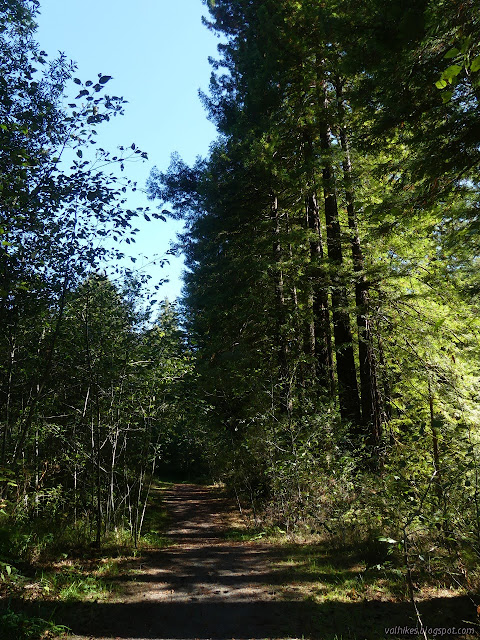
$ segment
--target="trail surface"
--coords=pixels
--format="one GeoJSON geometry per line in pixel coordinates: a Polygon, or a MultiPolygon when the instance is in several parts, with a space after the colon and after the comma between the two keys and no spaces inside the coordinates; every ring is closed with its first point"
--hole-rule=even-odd
{"type": "MultiPolygon", "coordinates": [[[[295,572],[293,581],[284,547],[252,542],[232,542],[225,539],[224,530],[234,522],[234,508],[217,489],[193,485],[177,485],[163,492],[170,518],[169,537],[172,543],[169,547],[149,553],[141,559],[137,573],[120,575],[117,596],[106,602],[77,603],[57,622],[64,622],[73,630],[75,640],[254,640],[269,639],[356,640],[400,637],[390,631],[395,626],[413,628],[416,624],[410,603],[384,598],[381,593],[374,599],[359,598],[353,593],[347,598],[331,596],[340,581],[350,580],[359,570],[348,557],[337,558],[334,572],[322,564],[312,583],[312,574],[295,572]],[[327,595],[320,603],[314,596],[323,592],[327,595]]],[[[422,608],[426,622],[436,627],[455,624],[459,627],[471,617],[472,605],[466,598],[432,597],[422,608]]],[[[442,637],[454,637],[444,633],[442,637]]]]}
{"type": "Polygon", "coordinates": [[[121,578],[121,600],[104,603],[82,603],[76,606],[75,618],[66,621],[74,633],[75,640],[93,639],[98,640],[241,639],[285,638],[295,629],[297,637],[303,637],[307,624],[306,606],[300,602],[284,602],[276,591],[282,581],[281,570],[271,568],[277,553],[274,547],[258,543],[231,542],[225,539],[224,532],[234,516],[232,505],[215,488],[192,485],[177,485],[163,493],[170,519],[169,537],[173,543],[170,547],[148,554],[141,566],[141,575],[121,578]]]}

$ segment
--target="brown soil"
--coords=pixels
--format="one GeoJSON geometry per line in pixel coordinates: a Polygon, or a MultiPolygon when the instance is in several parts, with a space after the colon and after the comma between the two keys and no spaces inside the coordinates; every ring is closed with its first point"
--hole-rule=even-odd
{"type": "MultiPolygon", "coordinates": [[[[119,576],[118,595],[106,602],[91,602],[72,605],[67,611],[56,610],[54,617],[57,622],[67,624],[73,631],[75,640],[230,640],[303,638],[333,640],[395,638],[385,629],[397,626],[416,627],[411,605],[405,602],[377,599],[332,599],[319,602],[313,595],[318,588],[334,589],[335,585],[327,574],[321,584],[318,576],[312,586],[312,575],[295,572],[293,585],[291,570],[284,561],[286,556],[285,547],[252,542],[232,542],[225,539],[224,530],[234,522],[234,509],[218,489],[194,485],[177,485],[163,493],[172,522],[168,535],[172,543],[169,547],[149,553],[139,560],[138,573],[119,576]]],[[[473,619],[472,603],[468,598],[436,597],[422,604],[426,623],[436,628],[450,626],[465,626],[462,621],[473,619]]],[[[345,565],[345,574],[353,571],[346,558],[340,559],[345,565]]]]}
{"type": "Polygon", "coordinates": [[[298,608],[292,610],[278,596],[278,580],[272,564],[279,552],[269,545],[226,541],[224,531],[236,521],[235,509],[217,488],[181,484],[163,492],[170,520],[168,535],[172,543],[168,548],[146,554],[139,566],[142,573],[119,578],[121,597],[105,603],[84,603],[77,605],[73,620],[71,611],[63,621],[74,631],[74,640],[126,640],[201,639],[282,638],[287,636],[292,617],[296,620],[295,627],[300,628],[303,616],[298,608]]]}

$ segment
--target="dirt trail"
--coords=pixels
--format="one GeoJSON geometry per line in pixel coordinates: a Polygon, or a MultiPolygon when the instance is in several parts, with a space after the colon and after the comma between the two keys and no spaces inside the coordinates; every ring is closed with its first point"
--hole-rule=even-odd
{"type": "Polygon", "coordinates": [[[281,576],[271,567],[276,551],[269,545],[226,541],[223,534],[233,515],[232,505],[216,489],[192,485],[177,485],[163,492],[171,522],[168,534],[173,543],[170,547],[149,554],[141,566],[141,575],[121,578],[121,601],[76,604],[75,619],[64,620],[75,634],[75,640],[104,640],[225,639],[231,640],[294,637],[290,632],[295,630],[295,638],[305,635],[306,606],[300,602],[285,602],[280,599],[276,586],[281,582],[281,576]]]}
{"type": "MultiPolygon", "coordinates": [[[[119,578],[119,595],[106,602],[88,602],[72,605],[69,610],[55,612],[55,620],[71,627],[75,640],[249,640],[255,639],[374,640],[397,637],[387,627],[416,627],[416,621],[410,603],[380,596],[369,599],[334,595],[339,580],[348,580],[359,572],[348,557],[334,557],[340,572],[328,574],[326,561],[312,582],[312,573],[296,571],[292,583],[292,572],[285,563],[286,548],[254,542],[232,542],[225,539],[224,532],[234,521],[234,508],[217,489],[192,485],[176,485],[164,493],[171,524],[168,535],[173,545],[144,555],[136,575],[127,572],[119,578]],[[314,596],[323,592],[327,595],[320,603],[314,596]]],[[[468,598],[434,597],[421,605],[426,623],[436,627],[459,625],[471,619],[472,605],[468,598]]],[[[324,559],[332,563],[332,553],[324,559]]],[[[466,637],[446,634],[442,637],[466,637]]]]}

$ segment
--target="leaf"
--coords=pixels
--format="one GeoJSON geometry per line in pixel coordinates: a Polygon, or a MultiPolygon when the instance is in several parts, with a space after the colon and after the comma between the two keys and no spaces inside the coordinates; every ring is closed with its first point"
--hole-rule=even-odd
{"type": "Polygon", "coordinates": [[[99,83],[101,84],[105,84],[110,80],[112,79],[112,76],[110,76],[106,75],[108,76],[103,76],[99,77],[99,83]]]}
{"type": "Polygon", "coordinates": [[[480,70],[480,56],[478,56],[474,58],[470,66],[470,71],[472,72],[476,72],[480,70]]]}
{"type": "Polygon", "coordinates": [[[447,52],[444,57],[446,59],[450,59],[455,57],[461,52],[456,48],[454,47],[447,52]]]}
{"type": "Polygon", "coordinates": [[[446,87],[447,86],[447,82],[445,80],[441,79],[435,83],[435,84],[438,89],[442,89],[446,87]]]}
{"type": "Polygon", "coordinates": [[[151,219],[145,212],[144,215],[145,220],[149,222],[150,220],[151,222],[151,219]]]}
{"type": "Polygon", "coordinates": [[[468,37],[466,37],[461,46],[461,53],[465,54],[471,45],[472,37],[470,34],[468,37]]]}
{"type": "Polygon", "coordinates": [[[74,78],[74,81],[75,83],[80,85],[81,84],[81,80],[78,78],[74,78]]]}
{"type": "Polygon", "coordinates": [[[78,149],[76,153],[79,158],[82,158],[83,157],[83,153],[82,150],[78,149]]]}
{"type": "Polygon", "coordinates": [[[380,537],[377,539],[381,542],[384,542],[388,544],[397,544],[398,541],[391,538],[384,537],[380,537]]]}
{"type": "Polygon", "coordinates": [[[453,79],[459,75],[462,69],[461,65],[456,64],[449,66],[442,74],[442,79],[445,80],[450,83],[454,80],[453,79]]]}
{"type": "Polygon", "coordinates": [[[453,95],[454,92],[450,90],[445,92],[444,92],[442,96],[442,100],[444,104],[448,103],[451,99],[453,95]]]}

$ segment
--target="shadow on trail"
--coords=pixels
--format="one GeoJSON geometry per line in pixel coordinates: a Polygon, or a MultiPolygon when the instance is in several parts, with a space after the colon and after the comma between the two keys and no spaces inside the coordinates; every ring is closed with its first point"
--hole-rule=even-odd
{"type": "MultiPolygon", "coordinates": [[[[404,602],[330,600],[320,603],[305,599],[302,583],[313,583],[313,587],[332,594],[335,587],[351,582],[358,573],[358,552],[335,554],[326,548],[309,546],[291,549],[258,543],[228,542],[224,536],[229,514],[235,510],[219,491],[194,485],[179,485],[163,492],[169,516],[171,547],[143,554],[136,574],[128,573],[132,563],[125,562],[123,575],[116,576],[118,602],[89,602],[65,604],[16,600],[0,603],[33,616],[39,616],[69,627],[77,638],[120,640],[222,640],[303,638],[307,640],[375,640],[407,636],[386,632],[393,627],[417,627],[411,604],[404,602]],[[308,571],[308,557],[313,553],[319,558],[318,571],[308,571]],[[295,558],[297,569],[294,573],[284,563],[289,556],[295,558]]],[[[477,619],[474,604],[466,597],[432,599],[419,605],[425,625],[434,628],[464,628],[477,619]]],[[[459,638],[458,634],[443,633],[442,638],[459,638]]]]}
{"type": "Polygon", "coordinates": [[[233,511],[232,505],[220,490],[193,485],[178,485],[171,489],[164,490],[162,494],[168,508],[171,525],[166,536],[176,542],[180,542],[222,539],[225,526],[224,519],[225,515],[233,511]]]}
{"type": "MultiPolygon", "coordinates": [[[[330,602],[321,605],[299,601],[271,601],[247,602],[210,599],[199,602],[138,602],[125,604],[89,603],[74,604],[60,608],[54,605],[28,606],[12,603],[32,615],[39,615],[47,618],[54,614],[56,622],[69,626],[74,634],[91,638],[109,638],[134,640],[189,639],[265,639],[296,638],[332,640],[393,638],[397,636],[386,633],[386,627],[415,627],[416,623],[412,615],[411,607],[406,603],[387,603],[383,602],[357,603],[330,602]]],[[[447,599],[437,598],[421,606],[426,626],[437,628],[444,627],[466,627],[465,621],[475,618],[471,603],[465,598],[447,599]],[[454,619],[447,620],[444,614],[446,608],[455,611],[454,619]]],[[[451,634],[443,634],[444,638],[459,637],[451,634]]]]}

